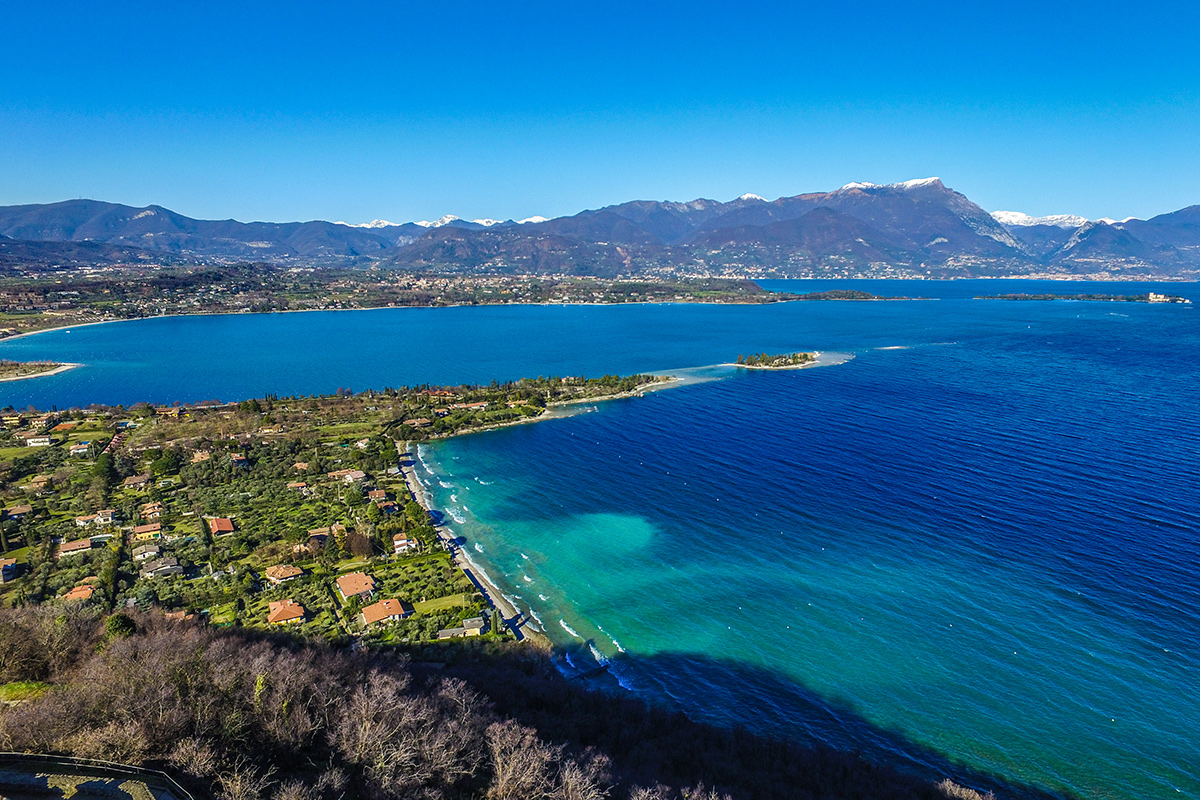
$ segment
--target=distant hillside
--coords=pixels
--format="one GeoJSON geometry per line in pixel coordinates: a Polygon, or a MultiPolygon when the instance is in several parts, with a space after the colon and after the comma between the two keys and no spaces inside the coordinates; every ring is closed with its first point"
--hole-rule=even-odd
{"type": "Polygon", "coordinates": [[[59,262],[84,262],[145,261],[165,253],[200,261],[231,260],[285,264],[378,265],[408,270],[496,274],[549,274],[605,277],[711,275],[747,277],[904,276],[938,277],[1058,273],[1174,277],[1200,276],[1200,205],[1145,220],[1091,222],[1068,214],[1036,218],[1016,212],[989,213],[936,178],[885,185],[853,183],[831,192],[807,193],[770,201],[748,194],[727,203],[703,198],[688,202],[633,201],[550,220],[472,222],[448,216],[434,222],[394,224],[380,221],[361,226],[320,221],[281,223],[194,220],[156,205],[140,208],[88,200],[0,208],[0,234],[27,243],[0,247],[0,264],[55,260],[45,242],[77,243],[91,249],[63,250],[59,262]]]}
{"type": "Polygon", "coordinates": [[[180,255],[160,253],[138,248],[91,241],[31,241],[15,239],[0,235],[0,270],[7,271],[23,267],[40,267],[102,265],[120,263],[145,263],[168,264],[183,263],[190,260],[180,255]]]}

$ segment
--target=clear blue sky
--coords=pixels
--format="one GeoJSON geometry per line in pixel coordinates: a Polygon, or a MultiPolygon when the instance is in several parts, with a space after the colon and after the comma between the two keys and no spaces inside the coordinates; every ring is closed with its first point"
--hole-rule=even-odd
{"type": "Polygon", "coordinates": [[[154,2],[45,2],[6,3],[0,52],[0,205],[88,197],[138,205],[158,203],[194,217],[275,220],[344,220],[554,216],[631,199],[728,199],[749,191],[769,198],[837,187],[849,181],[889,182],[935,175],[988,209],[1142,218],[1200,202],[1200,11],[1195,3],[743,2],[380,3],[154,2]]]}

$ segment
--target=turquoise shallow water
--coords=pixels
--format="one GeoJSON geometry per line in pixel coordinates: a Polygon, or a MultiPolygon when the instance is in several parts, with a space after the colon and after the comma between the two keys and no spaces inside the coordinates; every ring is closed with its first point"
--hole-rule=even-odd
{"type": "MultiPolygon", "coordinates": [[[[869,285],[869,290],[942,297],[923,303],[797,304],[763,307],[486,308],[162,320],[89,328],[0,343],[0,357],[55,357],[90,365],[62,376],[0,386],[0,400],[16,405],[237,397],[551,374],[676,370],[729,360],[739,352],[814,349],[854,355],[842,365],[786,372],[744,372],[718,367],[689,371],[704,382],[586,408],[576,416],[423,446],[424,478],[476,560],[562,644],[575,644],[578,668],[604,657],[624,689],[683,707],[702,718],[833,743],[969,780],[975,771],[1094,798],[1200,797],[1200,592],[1199,439],[1194,416],[1200,401],[1197,307],[972,301],[974,293],[1041,290],[1028,282],[869,285]]],[[[1145,292],[1146,286],[1056,286],[1055,291],[1145,292]]],[[[1200,300],[1195,284],[1167,288],[1200,300]]]]}

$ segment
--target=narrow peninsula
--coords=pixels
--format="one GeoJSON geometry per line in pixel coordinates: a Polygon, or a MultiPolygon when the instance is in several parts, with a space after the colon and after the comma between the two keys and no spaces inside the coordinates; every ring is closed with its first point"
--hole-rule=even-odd
{"type": "Polygon", "coordinates": [[[77,364],[63,363],[48,361],[23,362],[10,360],[0,360],[0,382],[19,380],[55,375],[77,366],[77,364]]]}

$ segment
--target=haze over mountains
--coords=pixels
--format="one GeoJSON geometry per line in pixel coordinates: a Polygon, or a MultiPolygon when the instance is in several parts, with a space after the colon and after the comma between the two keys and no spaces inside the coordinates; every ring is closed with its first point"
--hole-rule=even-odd
{"type": "Polygon", "coordinates": [[[1068,214],[1037,218],[1008,210],[991,214],[935,178],[885,185],[854,182],[832,192],[809,193],[768,201],[751,193],[728,202],[700,199],[689,202],[633,201],[560,218],[514,221],[443,219],[395,224],[381,220],[357,225],[319,221],[282,223],[195,220],[156,205],[140,208],[89,200],[74,200],[51,204],[0,207],[0,255],[0,266],[99,263],[250,261],[294,265],[369,265],[425,271],[520,274],[629,275],[735,275],[771,277],[957,277],[1037,274],[1190,277],[1200,274],[1200,204],[1147,220],[1093,221],[1068,214]]]}

